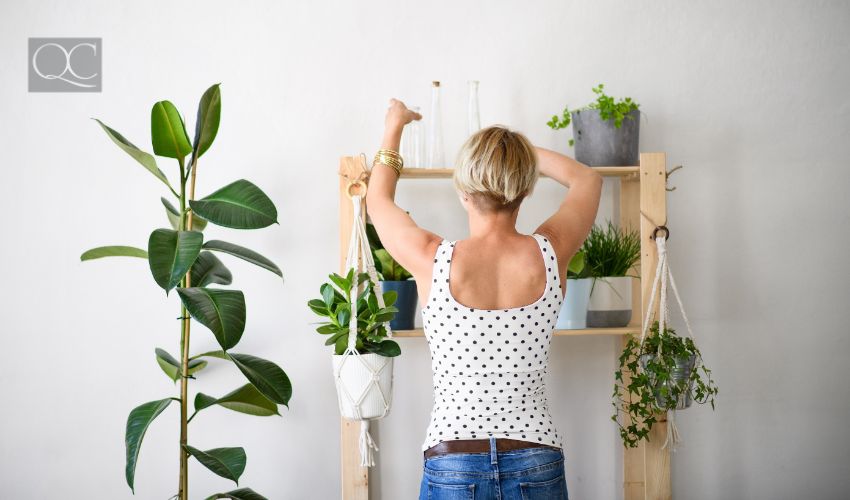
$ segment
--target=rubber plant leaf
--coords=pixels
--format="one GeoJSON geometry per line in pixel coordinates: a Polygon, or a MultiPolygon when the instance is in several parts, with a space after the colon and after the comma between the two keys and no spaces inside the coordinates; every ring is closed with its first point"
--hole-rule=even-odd
{"type": "Polygon", "coordinates": [[[246,318],[246,309],[243,292],[236,290],[227,290],[192,287],[190,288],[177,288],[178,293],[184,305],[192,317],[212,331],[222,349],[226,351],[238,343],[244,331],[246,318]]]}
{"type": "Polygon", "coordinates": [[[208,469],[214,473],[222,477],[233,481],[238,485],[239,478],[244,471],[247,459],[244,448],[238,447],[217,448],[203,451],[187,445],[183,448],[208,469]]]}
{"type": "Polygon", "coordinates": [[[165,410],[171,402],[172,398],[166,398],[161,400],[153,401],[143,404],[133,409],[130,413],[127,420],[125,436],[126,454],[126,461],[125,474],[127,482],[132,491],[134,492],[134,478],[136,466],[142,441],[149,426],[156,417],[165,410]]]}
{"type": "Polygon", "coordinates": [[[230,353],[229,356],[233,362],[252,384],[265,396],[273,402],[287,406],[292,394],[292,387],[289,379],[285,372],[273,362],[247,354],[240,354],[230,353]]]}
{"type": "Polygon", "coordinates": [[[255,492],[249,488],[242,488],[228,492],[215,494],[206,498],[205,500],[225,499],[238,500],[268,500],[267,498],[255,492]]]}
{"type": "MultiPolygon", "coordinates": [[[[181,377],[181,363],[162,348],[156,348],[155,351],[157,363],[165,374],[175,382],[181,377]]],[[[204,360],[194,359],[189,361],[188,366],[189,367],[188,374],[190,376],[206,367],[208,363],[204,360]]]]}
{"type": "Polygon", "coordinates": [[[182,119],[177,109],[171,102],[166,100],[155,103],[151,111],[151,135],[154,154],[165,157],[182,159],[192,151],[192,147],[182,119]]]}
{"type": "Polygon", "coordinates": [[[146,259],[148,258],[148,252],[139,248],[128,246],[103,246],[88,250],[81,255],[80,260],[84,261],[107,257],[114,257],[118,256],[131,257],[136,257],[146,259]]]}
{"type": "Polygon", "coordinates": [[[202,233],[195,231],[177,231],[169,229],[157,229],[151,233],[148,244],[149,264],[154,280],[167,292],[174,288],[188,271],[200,253],[203,241],[202,233]]]}
{"type": "Polygon", "coordinates": [[[266,416],[279,415],[277,404],[267,398],[255,387],[251,384],[245,384],[245,385],[219,398],[215,398],[202,393],[198,393],[195,398],[194,404],[196,412],[214,405],[219,405],[228,409],[238,412],[256,416],[266,416]]]}
{"type": "Polygon", "coordinates": [[[206,90],[199,103],[197,114],[193,153],[195,158],[200,158],[209,148],[212,144],[217,134],[220,122],[221,106],[220,84],[215,84],[206,90]]]}
{"type": "MultiPolygon", "coordinates": [[[[174,230],[179,230],[181,222],[180,212],[165,198],[161,196],[161,201],[166,210],[166,214],[171,225],[174,230]]],[[[192,224],[192,231],[203,231],[206,227],[207,221],[193,213],[192,224]]]]}
{"type": "Polygon", "coordinates": [[[232,272],[211,252],[201,251],[191,269],[191,284],[195,287],[204,287],[210,284],[228,285],[232,283],[232,272]]]}
{"type": "Polygon", "coordinates": [[[151,173],[168,187],[172,192],[176,194],[164,173],[158,167],[154,156],[139,149],[122,135],[99,120],[95,119],[101,127],[115,144],[138,162],[151,173]]]}
{"type": "Polygon", "coordinates": [[[282,278],[282,273],[278,266],[273,262],[260,254],[247,248],[234,244],[219,240],[209,240],[204,245],[204,249],[225,253],[237,257],[274,273],[282,278]]]}
{"type": "Polygon", "coordinates": [[[190,200],[189,204],[192,210],[203,218],[220,226],[239,229],[258,229],[277,223],[277,210],[274,204],[263,191],[249,181],[242,179],[232,183],[199,200],[190,200]]]}

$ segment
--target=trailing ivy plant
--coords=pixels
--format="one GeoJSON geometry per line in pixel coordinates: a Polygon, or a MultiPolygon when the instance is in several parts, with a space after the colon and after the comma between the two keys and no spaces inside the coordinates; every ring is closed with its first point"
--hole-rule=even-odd
{"type": "MultiPolygon", "coordinates": [[[[394,341],[387,338],[385,323],[392,320],[399,309],[393,306],[397,298],[397,293],[391,290],[383,293],[385,307],[379,307],[373,284],[366,273],[359,273],[358,282],[364,286],[356,298],[357,314],[357,336],[355,348],[359,354],[373,353],[389,357],[395,357],[401,353],[399,345],[394,341]]],[[[348,344],[349,332],[349,324],[352,312],[354,268],[344,277],[334,273],[329,276],[330,282],[322,284],[320,288],[321,298],[310,300],[307,305],[314,313],[325,319],[315,330],[320,334],[328,336],[324,345],[333,346],[336,355],[343,354],[348,344]]]]}
{"type": "Polygon", "coordinates": [[[718,389],[711,376],[711,371],[702,362],[701,353],[690,337],[679,337],[672,328],[665,326],[663,335],[659,333],[659,324],[656,320],[651,327],[643,344],[635,336],[630,336],[619,359],[619,365],[616,371],[612,403],[616,411],[611,418],[618,425],[623,444],[629,447],[637,447],[642,439],[646,439],[656,421],[656,413],[675,409],[686,397],[701,404],[710,403],[713,410],[718,389]],[[625,381],[624,374],[628,374],[629,380],[625,381]]]}
{"type": "Polygon", "coordinates": [[[412,274],[408,271],[395,260],[383,246],[373,224],[367,222],[366,227],[367,237],[373,256],[376,269],[382,280],[387,281],[405,281],[412,278],[412,274]]]}
{"type": "MultiPolygon", "coordinates": [[[[179,383],[179,394],[142,404],[131,411],[126,423],[126,482],[135,492],[135,470],[143,437],[153,421],[174,402],[180,405],[179,482],[175,499],[188,500],[188,462],[190,455],[215,474],[238,483],[246,464],[246,454],[242,447],[222,447],[203,450],[188,444],[188,424],[202,411],[215,406],[251,415],[264,416],[279,415],[278,405],[288,406],[293,389],[285,372],[273,362],[248,354],[231,352],[243,336],[246,320],[246,307],[243,292],[213,285],[231,285],[232,273],[215,254],[225,254],[247,261],[282,277],[282,273],[276,264],[254,251],[226,241],[205,239],[202,232],[207,223],[234,229],[260,229],[277,222],[277,208],[262,190],[247,180],[238,180],[200,199],[195,199],[195,187],[200,158],[210,149],[219,129],[221,106],[220,88],[217,83],[204,92],[198,107],[194,139],[190,139],[178,110],[170,101],[160,101],[153,105],[150,124],[153,155],[138,148],[121,134],[100,121],[96,120],[111,140],[157,178],[174,199],[160,198],[172,228],[154,229],[149,235],[147,249],[128,246],[103,246],[82,253],[82,261],[106,257],[125,256],[146,259],[155,283],[168,294],[175,287],[180,300],[179,351],[176,357],[160,347],[155,350],[156,361],[170,380],[179,383]],[[189,381],[207,366],[208,358],[229,362],[246,377],[247,383],[220,397],[197,392],[193,400],[194,412],[189,416],[189,381]],[[210,330],[221,349],[192,355],[190,348],[191,318],[210,330]],[[179,173],[179,184],[176,190],[158,165],[155,156],[174,159],[179,173]]],[[[266,498],[248,488],[239,488],[207,497],[243,500],[260,500],[266,498]]]]}
{"type": "Polygon", "coordinates": [[[640,237],[638,232],[623,229],[609,221],[605,227],[594,225],[591,230],[582,247],[585,256],[588,275],[593,278],[616,277],[627,276],[629,271],[640,260],[640,237]]]}
{"type": "MultiPolygon", "coordinates": [[[[592,88],[593,93],[596,94],[596,100],[585,107],[571,110],[566,106],[563,111],[561,116],[555,115],[547,122],[547,125],[554,130],[565,128],[570,125],[572,120],[571,113],[589,109],[594,109],[599,111],[602,120],[613,120],[614,125],[617,129],[621,127],[624,119],[633,119],[631,112],[639,109],[639,104],[635,102],[629,97],[618,100],[613,97],[607,95],[604,90],[604,86],[601,82],[597,87],[592,88]]],[[[569,139],[570,146],[574,146],[574,139],[569,139]]]]}

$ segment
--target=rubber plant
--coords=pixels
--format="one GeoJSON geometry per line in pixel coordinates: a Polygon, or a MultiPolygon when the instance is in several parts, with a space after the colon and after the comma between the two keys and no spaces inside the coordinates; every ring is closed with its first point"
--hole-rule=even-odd
{"type": "MultiPolygon", "coordinates": [[[[392,290],[383,292],[385,307],[379,307],[374,287],[367,273],[360,273],[357,281],[364,287],[356,297],[357,315],[357,335],[355,349],[362,354],[374,353],[388,357],[400,356],[401,351],[399,346],[395,341],[388,338],[385,323],[392,320],[398,310],[394,305],[398,294],[392,290]]],[[[310,300],[307,305],[314,313],[324,319],[315,330],[326,337],[325,345],[334,346],[335,355],[340,355],[345,352],[348,342],[352,305],[356,291],[353,287],[354,269],[350,268],[346,276],[341,276],[335,273],[329,275],[330,282],[322,284],[320,288],[320,298],[310,300]]]]}
{"type": "MultiPolygon", "coordinates": [[[[273,262],[254,251],[226,241],[206,240],[201,232],[208,223],[232,229],[259,229],[277,223],[277,208],[264,192],[247,180],[238,180],[200,199],[195,199],[195,187],[200,158],[209,150],[218,132],[221,112],[220,86],[216,83],[204,93],[198,107],[194,138],[190,140],[181,115],[173,104],[167,100],[154,103],[151,113],[151,134],[153,155],[142,150],[100,120],[96,120],[112,141],[159,180],[176,202],[160,198],[172,227],[155,229],[150,233],[147,249],[128,246],[107,246],[90,249],[81,255],[83,261],[107,257],[133,257],[147,260],[154,282],[168,294],[175,289],[180,300],[179,333],[179,354],[175,357],[162,348],[155,349],[155,359],[167,376],[179,385],[178,395],[144,403],[130,411],[126,426],[126,482],[135,494],[134,476],[142,440],[151,423],[174,402],[179,403],[179,480],[177,494],[171,498],[188,500],[188,468],[190,455],[215,474],[237,483],[246,466],[246,451],[240,447],[222,447],[204,450],[190,445],[188,439],[189,424],[200,411],[216,406],[255,416],[280,415],[278,405],[288,406],[293,389],[286,374],[276,363],[248,354],[232,352],[242,337],[246,322],[246,306],[243,291],[213,286],[232,284],[232,273],[215,254],[226,254],[249,262],[282,277],[282,272],[273,262]],[[207,366],[208,360],[228,361],[245,376],[247,383],[220,397],[197,392],[193,401],[193,414],[189,415],[189,381],[207,366]],[[190,348],[191,318],[210,330],[221,349],[192,355],[190,348]],[[179,185],[176,190],[158,165],[155,156],[175,159],[179,172],[179,185]]],[[[265,498],[248,487],[206,497],[245,500],[259,500],[265,498]]]]}

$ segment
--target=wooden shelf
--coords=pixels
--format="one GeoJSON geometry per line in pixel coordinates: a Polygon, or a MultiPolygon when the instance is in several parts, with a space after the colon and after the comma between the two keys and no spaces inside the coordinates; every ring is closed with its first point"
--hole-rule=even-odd
{"type": "MultiPolygon", "coordinates": [[[[451,178],[454,170],[453,168],[425,168],[405,167],[400,174],[404,178],[419,179],[451,178]]],[[[591,167],[601,175],[609,177],[622,177],[626,176],[637,175],[639,171],[639,166],[602,166],[598,167],[591,167]]]]}
{"type": "MultiPolygon", "coordinates": [[[[636,335],[640,334],[640,326],[630,326],[618,328],[592,328],[564,330],[555,330],[554,334],[558,336],[571,336],[594,335],[624,335],[631,334],[636,335]]],[[[410,330],[397,330],[392,332],[394,337],[424,337],[424,332],[422,328],[410,330]]]]}

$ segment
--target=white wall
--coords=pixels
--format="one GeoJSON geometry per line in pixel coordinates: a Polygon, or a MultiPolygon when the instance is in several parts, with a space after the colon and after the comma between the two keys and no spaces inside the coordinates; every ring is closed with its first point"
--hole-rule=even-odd
{"type": "MultiPolygon", "coordinates": [[[[158,99],[172,99],[192,121],[197,98],[209,84],[222,81],[224,113],[219,138],[200,166],[198,188],[201,195],[242,176],[262,186],[278,204],[282,225],[247,234],[212,227],[209,235],[247,244],[280,262],[287,282],[237,261],[231,266],[248,299],[248,329],[238,350],[277,360],[295,384],[291,408],[282,418],[260,419],[211,409],[192,424],[191,442],[199,447],[245,445],[250,459],[242,483],[275,499],[338,499],[338,424],[328,351],[311,328],[306,302],[337,263],[337,157],[372,151],[378,146],[386,100],[392,95],[425,106],[431,79],[444,82],[447,150],[452,154],[465,137],[465,81],[481,80],[482,122],[515,126],[540,145],[566,151],[567,135],[544,126],[551,113],[589,100],[591,85],[604,81],[613,93],[631,95],[643,104],[642,151],[667,151],[669,164],[687,166],[672,177],[669,210],[671,262],[702,348],[721,388],[716,413],[700,406],[679,415],[684,443],[672,459],[674,497],[692,499],[839,499],[850,489],[850,391],[845,364],[850,351],[847,328],[850,159],[850,8],[846,2],[693,2],[547,2],[167,2],[61,1],[4,2],[0,10],[0,136],[4,175],[0,186],[2,293],[0,480],[4,499],[131,498],[123,479],[125,414],[135,405],[175,393],[154,362],[153,347],[177,348],[177,298],[162,295],[141,261],[78,262],[80,251],[100,244],[144,245],[150,229],[166,224],[157,198],[164,193],[158,183],[112,145],[89,117],[98,117],[147,148],[149,106],[158,99]],[[101,94],[29,94],[26,90],[26,38],[37,36],[102,36],[105,88],[101,94]]],[[[555,338],[551,386],[552,411],[566,437],[567,471],[572,499],[620,498],[621,458],[609,406],[616,342],[614,338],[555,338]]],[[[373,475],[375,499],[415,498],[420,476],[419,450],[430,408],[428,354],[423,339],[406,339],[397,365],[395,407],[378,432],[381,462],[373,475]]],[[[150,429],[137,472],[137,498],[167,498],[176,490],[176,412],[173,407],[150,429]]],[[[404,184],[398,198],[420,223],[451,238],[464,237],[465,221],[448,184],[442,181],[404,184]]],[[[557,205],[562,190],[544,180],[520,218],[526,231],[557,205]]],[[[220,395],[241,380],[232,367],[217,365],[192,386],[220,395]]],[[[192,464],[192,497],[227,488],[227,482],[192,464]]],[[[214,346],[213,337],[199,326],[193,337],[194,351],[214,346]]],[[[612,199],[606,195],[600,219],[611,213],[612,199]]]]}

